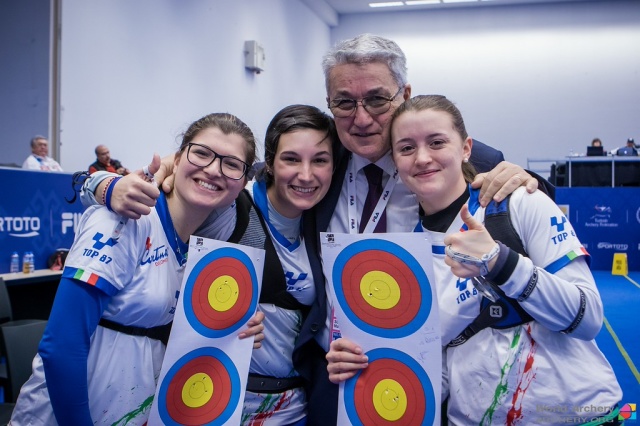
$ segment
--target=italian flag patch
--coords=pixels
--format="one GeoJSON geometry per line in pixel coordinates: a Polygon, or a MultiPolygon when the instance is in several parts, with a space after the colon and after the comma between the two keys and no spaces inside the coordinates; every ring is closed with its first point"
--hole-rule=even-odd
{"type": "Polygon", "coordinates": [[[92,285],[96,284],[99,278],[99,276],[95,274],[88,271],[86,271],[82,269],[77,269],[77,270],[73,277],[74,278],[92,285]]]}

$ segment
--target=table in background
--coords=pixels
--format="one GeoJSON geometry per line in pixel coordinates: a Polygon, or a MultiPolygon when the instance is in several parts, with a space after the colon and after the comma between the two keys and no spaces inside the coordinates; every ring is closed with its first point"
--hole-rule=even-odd
{"type": "Polygon", "coordinates": [[[0,276],[5,282],[11,303],[14,320],[25,319],[48,319],[62,273],[62,271],[53,271],[49,269],[41,269],[28,274],[21,273],[23,272],[0,274],[0,276]]]}
{"type": "Polygon", "coordinates": [[[610,156],[606,157],[568,157],[563,161],[556,162],[554,171],[553,165],[550,179],[554,185],[558,186],[579,187],[605,187],[640,186],[640,157],[631,157],[610,156]]]}
{"type": "Polygon", "coordinates": [[[32,273],[25,274],[21,272],[0,274],[0,278],[4,280],[5,284],[9,287],[17,285],[27,285],[50,281],[58,281],[62,274],[62,270],[58,270],[56,271],[48,269],[42,269],[40,270],[36,270],[32,273]]]}

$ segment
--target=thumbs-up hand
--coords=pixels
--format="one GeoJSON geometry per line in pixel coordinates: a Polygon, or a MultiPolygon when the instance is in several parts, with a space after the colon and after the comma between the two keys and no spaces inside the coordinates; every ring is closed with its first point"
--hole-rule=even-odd
{"type": "Polygon", "coordinates": [[[159,155],[158,154],[154,154],[152,160],[148,166],[148,172],[153,175],[159,171],[161,164],[161,159],[159,155]]]}
{"type": "MultiPolygon", "coordinates": [[[[133,172],[120,179],[115,185],[112,191],[110,202],[112,209],[117,213],[126,218],[133,219],[137,219],[144,215],[148,215],[160,194],[157,184],[153,182],[142,169],[133,172]]],[[[155,154],[147,169],[148,173],[152,175],[156,173],[160,167],[161,161],[159,155],[155,154]]]]}
{"type": "Polygon", "coordinates": [[[168,193],[172,191],[174,183],[174,179],[173,170],[175,162],[175,154],[171,154],[161,159],[161,163],[158,165],[158,170],[154,173],[157,184],[162,186],[165,193],[168,193]]]}
{"type": "MultiPolygon", "coordinates": [[[[468,231],[453,233],[446,236],[444,240],[445,245],[450,247],[455,252],[480,260],[482,256],[488,254],[497,245],[482,223],[478,222],[469,212],[468,207],[465,203],[462,208],[460,214],[461,218],[468,228],[468,231]]],[[[445,262],[456,276],[463,278],[468,278],[480,275],[480,266],[468,263],[462,263],[455,260],[447,254],[445,258],[445,262]]],[[[494,257],[489,263],[489,272],[498,258],[498,257],[494,257]]]]}

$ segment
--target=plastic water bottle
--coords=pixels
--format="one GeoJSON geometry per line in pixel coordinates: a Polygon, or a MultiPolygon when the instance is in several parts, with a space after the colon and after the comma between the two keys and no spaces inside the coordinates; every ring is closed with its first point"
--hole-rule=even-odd
{"type": "Polygon", "coordinates": [[[19,256],[17,252],[13,252],[11,256],[10,273],[15,273],[19,272],[20,268],[20,261],[19,256]]]}
{"type": "Polygon", "coordinates": [[[30,265],[29,256],[29,252],[25,252],[22,259],[22,270],[24,274],[28,274],[30,271],[30,265]]]}
{"type": "Polygon", "coordinates": [[[33,252],[29,252],[29,273],[33,273],[35,270],[35,259],[34,254],[33,252]]]}

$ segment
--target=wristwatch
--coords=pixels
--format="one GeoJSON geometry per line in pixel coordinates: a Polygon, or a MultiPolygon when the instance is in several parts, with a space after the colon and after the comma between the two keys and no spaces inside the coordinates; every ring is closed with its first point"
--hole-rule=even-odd
{"type": "Polygon", "coordinates": [[[451,245],[446,245],[446,254],[456,261],[462,263],[476,266],[480,268],[480,276],[486,276],[489,272],[489,267],[488,263],[499,254],[500,250],[500,246],[496,243],[490,252],[485,254],[480,258],[462,253],[456,251],[452,249],[451,245]]]}

